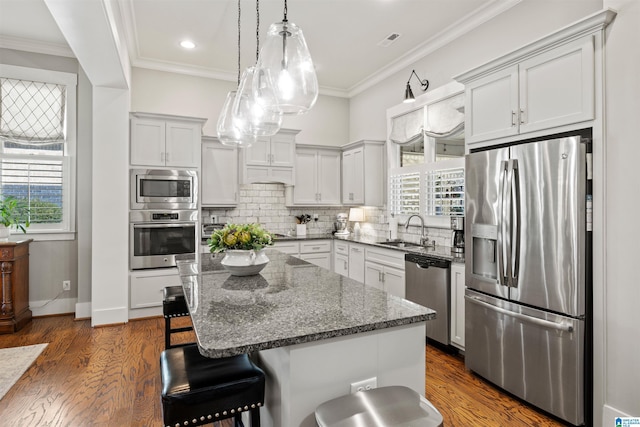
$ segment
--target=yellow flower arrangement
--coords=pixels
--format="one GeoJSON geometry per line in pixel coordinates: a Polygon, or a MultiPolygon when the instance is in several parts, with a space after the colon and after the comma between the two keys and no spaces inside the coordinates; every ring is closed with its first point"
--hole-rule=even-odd
{"type": "Polygon", "coordinates": [[[210,247],[210,252],[215,253],[222,252],[226,250],[259,250],[267,246],[273,245],[273,236],[262,228],[259,224],[227,224],[223,229],[214,231],[207,242],[210,247]]]}

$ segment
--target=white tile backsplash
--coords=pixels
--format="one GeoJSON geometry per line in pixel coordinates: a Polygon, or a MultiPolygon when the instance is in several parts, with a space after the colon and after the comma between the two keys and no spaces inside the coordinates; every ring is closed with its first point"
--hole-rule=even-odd
{"type": "MultiPolygon", "coordinates": [[[[208,219],[213,215],[217,215],[219,223],[248,223],[257,222],[270,232],[295,235],[296,216],[308,214],[313,218],[314,213],[318,215],[318,221],[311,220],[307,225],[307,234],[329,233],[334,230],[334,223],[338,213],[349,213],[349,207],[285,207],[285,188],[284,184],[252,184],[240,185],[238,206],[231,208],[203,208],[202,218],[208,219]]],[[[361,223],[361,234],[382,239],[389,238],[388,213],[386,208],[379,208],[365,207],[365,221],[361,223]]],[[[426,231],[430,240],[436,240],[437,246],[450,246],[452,230],[428,227],[426,231]]],[[[420,238],[420,227],[411,227],[406,232],[403,226],[398,226],[398,238],[407,241],[418,243],[420,238]]],[[[350,221],[349,228],[354,225],[350,221]]]]}

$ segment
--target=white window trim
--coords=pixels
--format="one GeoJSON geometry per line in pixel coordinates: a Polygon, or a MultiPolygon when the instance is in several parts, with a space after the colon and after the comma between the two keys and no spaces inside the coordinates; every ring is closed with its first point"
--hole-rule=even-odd
{"type": "MultiPolygon", "coordinates": [[[[76,222],[75,218],[76,204],[76,179],[77,125],[77,75],[72,73],[1,64],[0,65],[0,76],[14,79],[35,81],[56,84],[66,85],[66,116],[65,120],[66,134],[65,152],[63,161],[64,167],[68,167],[68,174],[63,174],[63,204],[66,208],[63,212],[63,224],[62,229],[56,230],[34,227],[28,227],[26,236],[37,241],[52,240],[71,240],[75,239],[76,222]]],[[[24,235],[21,231],[11,232],[14,237],[24,235]]]]}

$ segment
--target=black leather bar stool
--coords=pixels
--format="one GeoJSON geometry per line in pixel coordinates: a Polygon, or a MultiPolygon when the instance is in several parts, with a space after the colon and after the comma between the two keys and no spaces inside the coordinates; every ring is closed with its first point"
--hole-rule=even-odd
{"type": "Polygon", "coordinates": [[[162,386],[162,402],[164,426],[171,427],[198,426],[234,417],[236,427],[242,426],[241,412],[250,411],[251,427],[260,427],[260,407],[264,405],[265,385],[264,372],[252,363],[247,354],[218,359],[208,358],[201,355],[196,344],[164,350],[160,359],[162,386]]]}
{"type": "Polygon", "coordinates": [[[177,333],[194,330],[192,326],[172,328],[171,323],[171,319],[181,317],[185,317],[190,315],[183,292],[182,286],[170,286],[163,289],[163,312],[165,323],[165,349],[181,346],[194,343],[179,344],[177,345],[171,345],[171,335],[177,333]]]}

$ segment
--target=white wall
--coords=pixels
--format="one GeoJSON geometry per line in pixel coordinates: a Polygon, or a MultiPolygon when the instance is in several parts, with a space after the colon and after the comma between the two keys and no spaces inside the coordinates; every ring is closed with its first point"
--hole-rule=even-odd
{"type": "MultiPolygon", "coordinates": [[[[131,111],[180,115],[207,118],[203,131],[204,135],[215,136],[217,120],[228,92],[236,88],[236,83],[202,77],[198,77],[139,68],[133,68],[132,77],[131,111]]],[[[320,95],[316,105],[309,113],[299,116],[286,116],[283,121],[283,128],[300,129],[301,131],[296,137],[297,143],[338,146],[351,142],[348,137],[349,117],[349,103],[348,99],[320,95]]]]}
{"type": "Polygon", "coordinates": [[[614,416],[640,416],[640,370],[637,365],[640,360],[640,323],[637,316],[640,293],[638,274],[638,243],[640,239],[640,223],[635,219],[640,209],[640,201],[635,171],[640,157],[640,146],[638,139],[637,121],[640,116],[640,50],[637,45],[640,40],[640,2],[636,0],[605,0],[605,6],[617,10],[618,14],[613,23],[608,26],[606,34],[606,82],[605,86],[606,130],[606,196],[607,200],[606,223],[606,276],[605,299],[606,306],[605,343],[605,408],[602,425],[613,425],[614,416]]]}
{"type": "MultiPolygon", "coordinates": [[[[30,299],[34,315],[73,312],[77,291],[78,275],[77,240],[65,241],[35,241],[30,246],[29,285],[30,299]],[[72,284],[71,291],[61,294],[63,280],[71,280],[72,284]],[[58,297],[55,303],[49,302],[58,297]]],[[[5,49],[0,49],[0,62],[6,64],[48,70],[72,73],[79,73],[79,65],[77,59],[5,49]]],[[[79,100],[83,97],[90,88],[84,85],[79,78],[77,92],[79,100]]],[[[82,121],[84,111],[79,101],[78,106],[78,124],[82,121]]],[[[78,134],[78,158],[82,161],[80,157],[80,144],[84,143],[78,134]]]]}
{"type": "MultiPolygon", "coordinates": [[[[512,8],[478,28],[436,51],[404,70],[375,86],[351,98],[350,107],[350,123],[349,138],[353,141],[363,139],[386,139],[386,110],[402,102],[406,83],[413,67],[421,79],[429,79],[431,90],[450,82],[454,76],[527,44],[602,8],[602,0],[571,0],[567,1],[545,0],[525,0],[512,8]]],[[[416,97],[422,93],[415,78],[410,81],[416,97]]]]}

